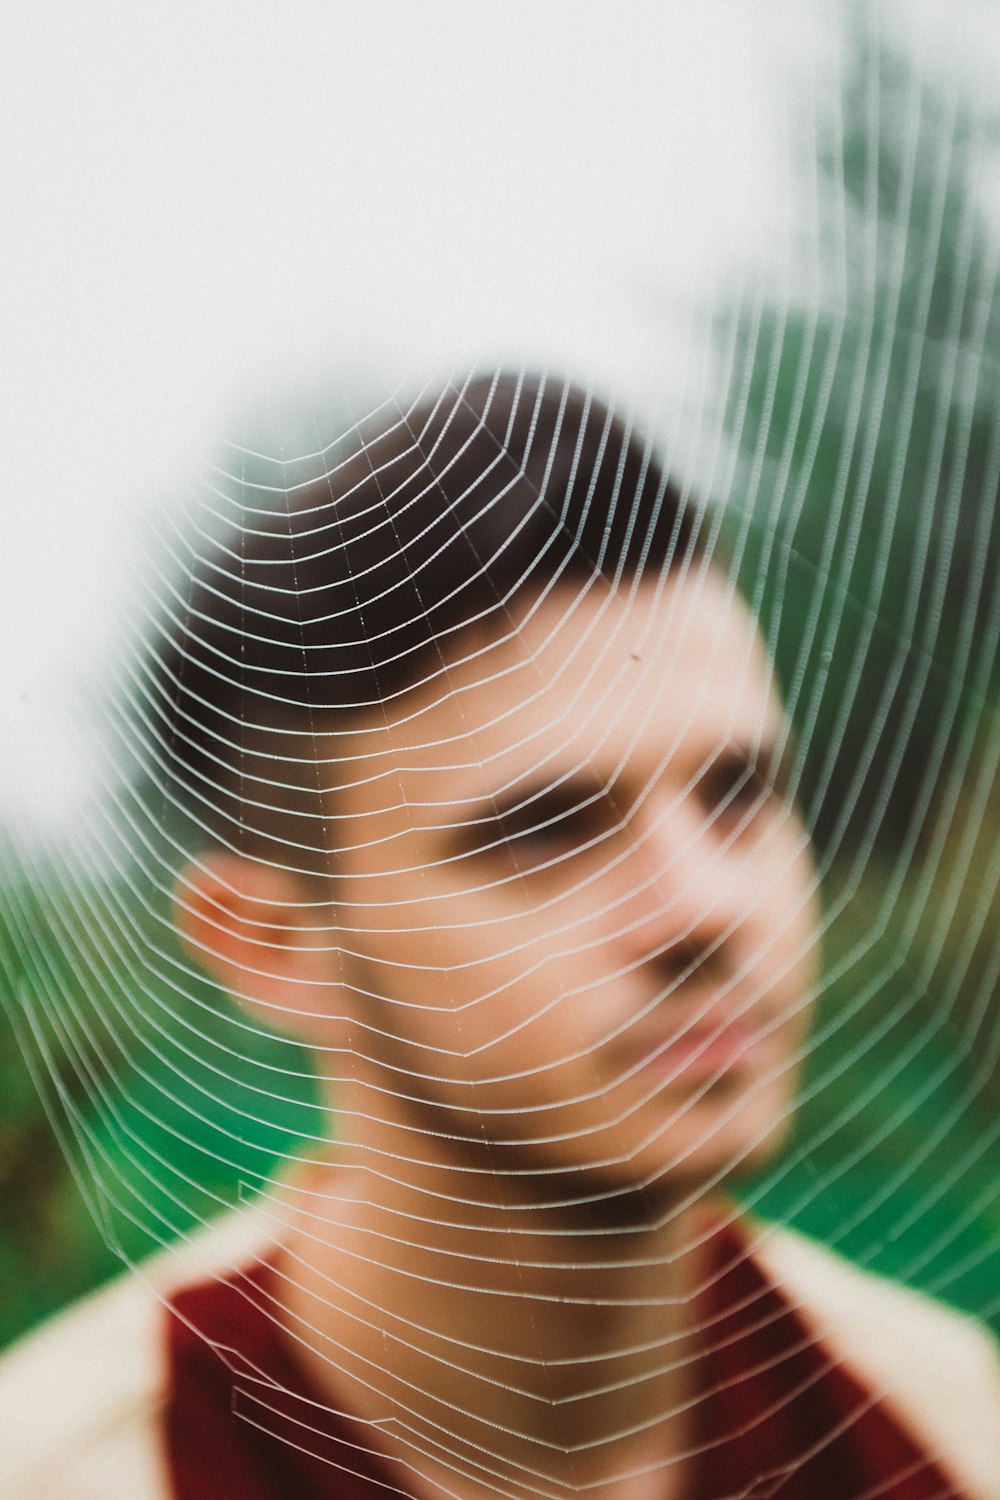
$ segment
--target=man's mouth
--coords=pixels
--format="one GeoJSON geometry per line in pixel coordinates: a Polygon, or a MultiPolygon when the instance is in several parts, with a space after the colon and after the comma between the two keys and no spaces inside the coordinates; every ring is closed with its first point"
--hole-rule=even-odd
{"type": "Polygon", "coordinates": [[[667,1083],[695,1084],[758,1066],[772,1049],[770,1037],[749,1019],[734,1019],[723,1022],[702,1022],[658,1040],[647,1042],[642,1061],[642,1072],[655,1071],[667,1083]]]}

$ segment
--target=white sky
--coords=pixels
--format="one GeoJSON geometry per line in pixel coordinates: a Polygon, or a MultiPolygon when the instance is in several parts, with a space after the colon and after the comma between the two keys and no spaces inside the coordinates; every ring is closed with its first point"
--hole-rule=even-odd
{"type": "Polygon", "coordinates": [[[94,780],[80,726],[90,687],[105,670],[143,511],[179,490],[213,432],[258,393],[306,388],[320,370],[391,383],[442,362],[508,356],[564,365],[612,390],[669,396],[682,368],[678,312],[774,242],[790,202],[780,142],[789,104],[788,66],[815,68],[824,35],[820,0],[502,0],[196,0],[0,0],[2,275],[0,279],[0,419],[3,423],[4,617],[0,699],[9,722],[0,737],[0,819],[53,829],[67,824],[94,780]]]}

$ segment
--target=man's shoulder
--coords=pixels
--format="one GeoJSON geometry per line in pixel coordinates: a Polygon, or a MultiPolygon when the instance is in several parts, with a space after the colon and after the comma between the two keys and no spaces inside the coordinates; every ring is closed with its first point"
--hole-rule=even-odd
{"type": "Polygon", "coordinates": [[[991,1334],[976,1320],[939,1301],[851,1263],[824,1246],[791,1230],[759,1224],[750,1238],[753,1257],[798,1312],[819,1341],[847,1365],[874,1397],[883,1401],[920,1440],[926,1451],[964,1483],[971,1495],[1000,1500],[1000,1349],[991,1334]]]}
{"type": "MultiPolygon", "coordinates": [[[[274,1223],[256,1209],[235,1211],[120,1277],[22,1341],[0,1361],[0,1491],[7,1500],[111,1500],[159,1500],[168,1493],[157,1430],[165,1396],[163,1303],[186,1285],[241,1269],[267,1253],[274,1223]]],[[[790,1230],[755,1222],[749,1229],[748,1246],[755,1259],[824,1345],[855,1372],[867,1389],[890,1406],[928,1450],[962,1479],[971,1496],[1000,1500],[1000,1357],[995,1342],[979,1324],[949,1307],[849,1263],[826,1248],[790,1230]]]]}
{"type": "Polygon", "coordinates": [[[185,1285],[238,1268],[259,1257],[270,1241],[267,1221],[254,1210],[233,1212],[120,1276],[20,1341],[0,1361],[0,1493],[8,1500],[117,1500],[118,1496],[158,1500],[167,1493],[157,1430],[165,1396],[163,1303],[185,1285]]]}

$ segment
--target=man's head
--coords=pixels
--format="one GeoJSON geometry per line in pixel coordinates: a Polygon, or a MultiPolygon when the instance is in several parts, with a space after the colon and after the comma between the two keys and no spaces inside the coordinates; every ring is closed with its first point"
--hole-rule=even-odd
{"type": "Polygon", "coordinates": [[[189,869],[178,906],[188,938],[228,986],[322,1046],[351,1051],[347,1072],[369,1138],[387,1121],[423,1152],[491,1167],[501,1192],[548,1179],[560,1200],[644,1186],[702,1182],[766,1148],[785,1121],[812,981],[815,916],[806,840],[779,783],[786,734],[763,651],[747,612],[699,551],[696,524],[645,448],[600,405],[564,386],[504,377],[472,383],[385,426],[329,478],[260,523],[206,569],[160,679],[171,702],[169,738],[221,847],[189,869]]]}

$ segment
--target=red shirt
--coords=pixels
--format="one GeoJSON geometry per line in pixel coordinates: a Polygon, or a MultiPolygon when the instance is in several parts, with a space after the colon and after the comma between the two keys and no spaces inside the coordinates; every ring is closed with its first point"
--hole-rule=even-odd
{"type": "MultiPolygon", "coordinates": [[[[698,1450],[689,1477],[689,1500],[863,1500],[961,1500],[961,1493],[904,1428],[815,1337],[747,1253],[736,1228],[726,1228],[713,1240],[714,1270],[698,1311],[703,1340],[698,1450]]],[[[166,1431],[168,1465],[176,1500],[381,1500],[400,1491],[396,1479],[362,1425],[330,1411],[327,1402],[311,1391],[276,1320],[276,1274],[266,1261],[230,1279],[192,1286],[173,1298],[167,1331],[169,1379],[166,1431]]]]}

